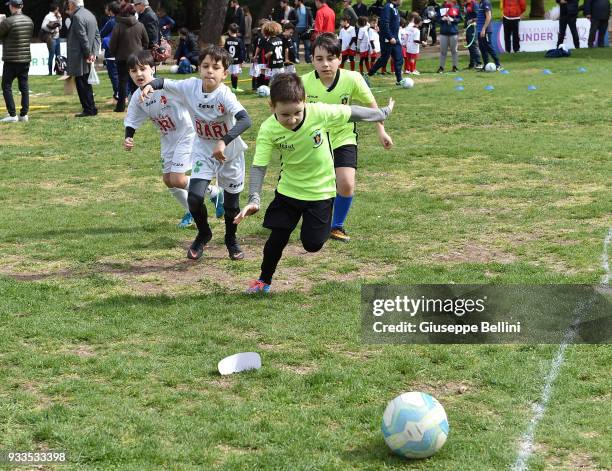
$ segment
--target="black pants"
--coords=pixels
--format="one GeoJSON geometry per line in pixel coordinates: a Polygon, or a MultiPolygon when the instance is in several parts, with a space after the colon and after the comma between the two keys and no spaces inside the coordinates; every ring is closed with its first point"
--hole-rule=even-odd
{"type": "Polygon", "coordinates": [[[492,33],[486,32],[484,38],[479,35],[478,38],[478,42],[484,65],[486,65],[489,61],[489,54],[492,57],[497,67],[500,65],[499,59],[492,45],[492,33]]]}
{"type": "Polygon", "coordinates": [[[28,76],[30,63],[18,63],[4,62],[3,68],[2,85],[3,96],[9,116],[16,116],[16,109],[12,91],[12,83],[16,77],[18,81],[18,86],[21,93],[21,107],[20,116],[24,116],[28,114],[29,108],[29,95],[28,76]]]}
{"type": "Polygon", "coordinates": [[[127,61],[117,61],[118,83],[118,101],[116,109],[118,111],[125,111],[125,102],[127,95],[133,93],[136,87],[129,75],[129,70],[127,66],[127,61]]]}
{"type": "Polygon", "coordinates": [[[97,114],[97,109],[95,105],[92,86],[88,83],[89,73],[83,74],[85,75],[75,77],[76,86],[79,99],[83,109],[83,113],[93,115],[97,114]]]}
{"type": "Polygon", "coordinates": [[[579,38],[576,25],[577,17],[576,15],[562,15],[559,19],[559,32],[557,44],[557,47],[563,43],[565,39],[566,28],[569,26],[575,48],[579,48],[579,38]]]}
{"type": "Polygon", "coordinates": [[[598,32],[598,36],[597,45],[599,47],[604,47],[604,36],[605,36],[608,24],[608,19],[591,19],[591,23],[590,28],[588,40],[588,47],[594,47],[595,35],[598,32]]]}
{"type": "Polygon", "coordinates": [[[386,67],[388,60],[392,57],[395,63],[395,69],[396,81],[400,82],[402,78],[402,69],[403,59],[401,46],[399,43],[393,44],[386,42],[382,42],[381,47],[381,55],[373,65],[368,73],[371,77],[379,68],[386,67]]]}
{"type": "Polygon", "coordinates": [[[520,48],[519,39],[519,25],[520,19],[508,19],[504,17],[503,20],[505,47],[506,52],[510,53],[513,49],[514,52],[519,52],[520,48]]]}

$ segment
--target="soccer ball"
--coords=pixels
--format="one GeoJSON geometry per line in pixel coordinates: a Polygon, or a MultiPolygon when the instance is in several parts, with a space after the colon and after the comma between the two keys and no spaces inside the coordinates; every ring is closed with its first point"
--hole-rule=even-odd
{"type": "Polygon", "coordinates": [[[177,65],[172,65],[170,68],[170,72],[174,74],[178,73],[179,66],[177,65]]]}
{"type": "Polygon", "coordinates": [[[401,87],[409,89],[414,87],[414,83],[413,79],[409,78],[403,78],[400,82],[401,87]]]}
{"type": "Polygon", "coordinates": [[[486,64],[485,69],[486,72],[494,72],[496,71],[496,67],[495,63],[491,62],[490,62],[486,64]]]}
{"type": "Polygon", "coordinates": [[[264,85],[263,85],[259,87],[258,87],[256,92],[259,97],[266,97],[270,96],[270,89],[268,86],[264,85]]]}
{"type": "Polygon", "coordinates": [[[408,458],[426,458],[436,453],[446,442],[449,431],[449,425],[444,408],[436,399],[428,394],[420,392],[407,392],[398,396],[389,403],[383,414],[382,429],[385,441],[392,451],[401,456],[408,458]]]}

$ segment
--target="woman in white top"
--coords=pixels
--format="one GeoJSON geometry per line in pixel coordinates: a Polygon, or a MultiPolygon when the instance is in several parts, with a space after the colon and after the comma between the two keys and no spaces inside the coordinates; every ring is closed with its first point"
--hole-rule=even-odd
{"type": "Polygon", "coordinates": [[[59,5],[55,4],[51,4],[50,11],[44,18],[41,27],[41,38],[46,39],[46,43],[49,52],[48,63],[49,76],[53,74],[53,64],[54,56],[60,56],[60,30],[62,26],[62,17],[60,11],[59,5]]]}

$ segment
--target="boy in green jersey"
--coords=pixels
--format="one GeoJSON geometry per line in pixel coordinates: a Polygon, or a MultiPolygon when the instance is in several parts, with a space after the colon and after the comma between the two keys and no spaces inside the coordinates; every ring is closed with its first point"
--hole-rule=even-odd
{"type": "MultiPolygon", "coordinates": [[[[355,100],[374,109],[379,108],[373,95],[361,74],[339,68],[341,61],[341,43],[334,34],[325,33],[318,36],[313,45],[313,65],[315,70],[302,76],[308,103],[342,104],[349,105],[355,100]]],[[[344,123],[343,125],[330,129],[330,136],[333,152],[337,192],[334,202],[331,238],[345,242],[351,240],[343,228],[353,200],[357,162],[357,132],[355,123],[344,123]]],[[[386,132],[383,123],[377,123],[376,127],[380,143],[386,149],[392,148],[393,142],[386,132]]]]}
{"type": "Polygon", "coordinates": [[[249,202],[234,220],[237,225],[246,217],[258,211],[260,206],[260,196],[267,167],[275,150],[280,153],[281,169],[274,200],[270,203],[264,218],[263,226],[272,231],[265,245],[260,278],[250,283],[247,293],[269,292],[272,278],[283,251],[300,219],[303,219],[300,237],[304,249],[309,252],[318,252],[330,236],[332,211],[336,188],[331,148],[327,136],[329,130],[350,122],[363,121],[381,122],[392,112],[394,102],[391,98],[387,107],[376,109],[348,105],[307,104],[303,83],[297,75],[283,73],[274,78],[271,85],[270,107],[273,114],[260,127],[256,141],[256,150],[250,174],[249,202]]]}

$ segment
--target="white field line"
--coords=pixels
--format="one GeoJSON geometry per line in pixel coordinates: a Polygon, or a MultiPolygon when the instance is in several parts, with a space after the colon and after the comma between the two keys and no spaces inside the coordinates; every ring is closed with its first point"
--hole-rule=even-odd
{"type": "MultiPolygon", "coordinates": [[[[547,376],[541,397],[538,403],[534,404],[533,415],[529,423],[527,430],[520,440],[519,445],[518,455],[516,460],[512,467],[512,471],[527,471],[529,459],[533,452],[535,431],[538,424],[543,417],[553,389],[553,385],[558,375],[565,358],[565,353],[568,346],[576,335],[576,328],[586,307],[589,307],[590,303],[577,305],[575,312],[575,320],[566,333],[556,353],[547,376]]],[[[608,255],[608,248],[612,240],[612,228],[610,228],[604,240],[604,245],[602,257],[602,265],[604,269],[604,273],[601,283],[604,287],[608,285],[610,277],[610,271],[608,255]]]]}

